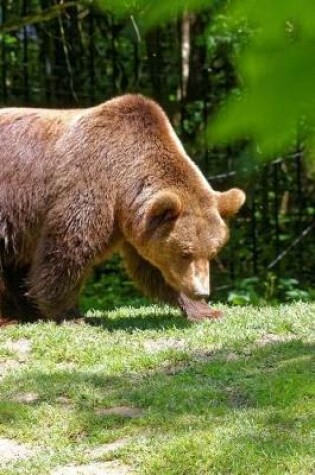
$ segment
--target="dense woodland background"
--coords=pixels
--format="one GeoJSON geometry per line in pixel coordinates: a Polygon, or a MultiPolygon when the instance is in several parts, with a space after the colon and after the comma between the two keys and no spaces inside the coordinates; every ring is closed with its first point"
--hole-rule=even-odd
{"type": "MultiPolygon", "coordinates": [[[[232,224],[232,239],[214,265],[212,281],[213,298],[238,304],[268,300],[312,299],[314,295],[311,289],[314,282],[314,182],[308,175],[304,162],[303,145],[298,141],[292,145],[292,151],[285,157],[276,157],[267,164],[258,164],[252,160],[252,150],[246,140],[222,147],[209,147],[204,133],[213,115],[224,102],[229,91],[238,89],[240,81],[235,72],[234,59],[248,38],[246,28],[230,31],[225,22],[224,14],[216,15],[223,1],[213,1],[211,7],[198,13],[183,13],[174,16],[171,22],[148,30],[131,14],[119,15],[100,9],[91,2],[63,2],[73,5],[65,9],[64,3],[53,0],[0,0],[0,106],[80,107],[93,105],[119,94],[127,92],[140,92],[154,98],[164,107],[186,148],[215,189],[223,190],[233,186],[242,187],[248,195],[247,205],[232,224]]],[[[84,305],[104,307],[139,300],[115,259],[96,271],[85,295],[84,305]]]]}

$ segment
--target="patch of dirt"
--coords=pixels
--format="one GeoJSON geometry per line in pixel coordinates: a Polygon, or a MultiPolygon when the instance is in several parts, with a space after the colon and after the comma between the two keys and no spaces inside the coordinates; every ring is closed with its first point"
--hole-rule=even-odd
{"type": "Polygon", "coordinates": [[[117,439],[116,441],[91,449],[86,452],[87,453],[85,454],[94,459],[99,458],[111,452],[118,450],[123,447],[132,440],[130,439],[132,438],[120,438],[122,439],[117,439]]]}
{"type": "Polygon", "coordinates": [[[71,399],[65,396],[60,396],[56,398],[56,402],[62,405],[64,405],[70,407],[74,407],[73,403],[71,399]]]}
{"type": "Polygon", "coordinates": [[[280,335],[269,333],[265,334],[261,338],[256,341],[256,344],[261,347],[265,346],[269,344],[277,343],[286,342],[293,340],[297,338],[297,336],[292,334],[280,335]]]}
{"type": "Polygon", "coordinates": [[[73,362],[64,362],[56,364],[56,369],[64,371],[71,371],[76,368],[76,364],[73,362]]]}
{"type": "Polygon", "coordinates": [[[16,341],[12,340],[8,340],[3,346],[4,348],[12,353],[15,353],[17,359],[13,359],[13,356],[0,360],[0,379],[9,371],[17,368],[22,364],[26,362],[28,354],[31,352],[31,341],[27,339],[21,339],[16,341]]]}
{"type": "Polygon", "coordinates": [[[0,438],[0,464],[22,459],[29,457],[34,453],[31,449],[24,445],[16,442],[12,440],[4,438],[0,438]]]}
{"type": "Polygon", "coordinates": [[[31,352],[32,346],[31,341],[27,339],[20,339],[20,340],[13,341],[15,340],[10,340],[5,343],[4,347],[8,350],[15,353],[20,357],[25,357],[31,352]]]}
{"type": "Polygon", "coordinates": [[[186,346],[186,344],[185,340],[170,338],[165,339],[163,338],[164,339],[152,340],[147,340],[147,341],[143,343],[145,350],[149,352],[150,353],[154,353],[166,350],[173,349],[180,350],[184,350],[186,346]]]}
{"type": "Polygon", "coordinates": [[[226,356],[226,361],[237,361],[239,359],[239,355],[237,353],[233,352],[229,352],[226,356]]]}
{"type": "Polygon", "coordinates": [[[134,418],[141,417],[143,414],[143,410],[139,408],[128,406],[115,406],[117,407],[105,408],[99,408],[95,411],[97,415],[105,416],[107,415],[111,415],[129,418],[134,418]]]}
{"type": "Polygon", "coordinates": [[[73,465],[69,466],[61,467],[51,472],[51,475],[126,475],[131,474],[130,467],[115,462],[109,461],[111,462],[100,462],[92,463],[84,465],[73,465]]]}
{"type": "Polygon", "coordinates": [[[193,352],[192,353],[191,355],[193,359],[193,361],[198,362],[206,362],[212,360],[215,354],[215,351],[213,350],[206,349],[204,350],[197,350],[193,352]]]}
{"type": "Polygon", "coordinates": [[[39,394],[34,392],[31,392],[27,393],[21,393],[16,395],[13,399],[14,401],[24,403],[33,403],[39,400],[39,394]]]}
{"type": "Polygon", "coordinates": [[[11,370],[19,367],[21,363],[18,361],[10,359],[8,359],[0,361],[0,379],[5,376],[6,373],[11,370]]]}

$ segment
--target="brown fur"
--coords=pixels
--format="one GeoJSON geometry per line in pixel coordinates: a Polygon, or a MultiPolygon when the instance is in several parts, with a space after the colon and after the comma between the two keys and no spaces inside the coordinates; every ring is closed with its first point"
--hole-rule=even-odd
{"type": "Polygon", "coordinates": [[[0,308],[2,316],[21,319],[46,318],[70,318],[79,314],[77,307],[79,294],[86,277],[93,266],[105,260],[115,251],[121,251],[130,275],[143,292],[155,299],[178,305],[192,318],[213,315],[205,303],[195,303],[191,286],[188,262],[195,258],[211,259],[226,242],[228,235],[227,227],[221,217],[236,213],[244,200],[244,194],[236,189],[220,194],[210,188],[194,165],[190,161],[176,138],[164,113],[156,103],[139,95],[126,95],[86,110],[4,109],[0,111],[0,308]]]}

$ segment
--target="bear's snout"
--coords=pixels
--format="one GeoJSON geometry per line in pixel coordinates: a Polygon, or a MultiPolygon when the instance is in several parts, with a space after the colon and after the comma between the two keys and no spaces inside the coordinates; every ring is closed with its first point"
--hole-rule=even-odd
{"type": "Polygon", "coordinates": [[[196,300],[205,298],[209,297],[210,293],[210,266],[208,260],[199,259],[201,260],[194,261],[190,264],[188,273],[183,286],[187,288],[184,291],[187,295],[196,300]]]}

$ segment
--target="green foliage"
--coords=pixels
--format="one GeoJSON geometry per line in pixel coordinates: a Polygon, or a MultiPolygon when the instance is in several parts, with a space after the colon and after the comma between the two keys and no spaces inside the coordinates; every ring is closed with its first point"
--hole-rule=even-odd
{"type": "Polygon", "coordinates": [[[307,290],[302,290],[299,283],[297,279],[291,278],[280,278],[278,287],[280,292],[284,294],[284,299],[287,301],[298,301],[296,300],[307,301],[314,300],[315,297],[314,290],[311,289],[307,290]]]}
{"type": "Polygon", "coordinates": [[[254,305],[259,303],[261,299],[259,292],[257,288],[259,284],[259,280],[256,276],[251,278],[247,278],[242,280],[238,282],[234,289],[229,293],[227,300],[229,304],[236,305],[245,305],[254,304],[254,305]]]}
{"type": "Polygon", "coordinates": [[[211,125],[210,134],[214,139],[228,141],[239,138],[250,137],[254,139],[257,151],[264,156],[268,156],[280,152],[295,145],[297,135],[306,135],[314,147],[315,111],[313,93],[313,86],[315,82],[315,68],[313,58],[313,48],[315,36],[315,18],[313,14],[313,0],[289,0],[285,2],[242,0],[236,0],[228,11],[227,20],[232,29],[245,24],[251,32],[251,39],[235,59],[235,63],[242,87],[242,94],[230,94],[225,107],[220,112],[215,122],[211,125]]]}
{"type": "Polygon", "coordinates": [[[15,37],[14,36],[3,33],[1,34],[0,32],[0,41],[1,43],[6,45],[7,47],[14,46],[18,44],[18,39],[15,37]]]}
{"type": "MultiPolygon", "coordinates": [[[[98,4],[103,8],[122,15],[136,14],[144,27],[151,27],[173,19],[177,15],[186,11],[197,11],[212,5],[223,5],[225,8],[215,24],[221,24],[223,34],[232,38],[233,34],[246,31],[251,38],[235,57],[235,67],[242,87],[229,94],[225,105],[220,111],[209,129],[209,139],[215,142],[225,142],[237,139],[252,138],[255,144],[254,151],[258,156],[270,156],[295,146],[297,138],[304,138],[312,150],[315,146],[315,107],[313,95],[313,86],[315,82],[315,65],[313,60],[315,32],[315,18],[313,14],[313,0],[290,0],[278,2],[271,0],[235,0],[231,2],[200,0],[176,1],[162,0],[158,2],[142,0],[127,1],[119,0],[109,3],[104,0],[98,0],[98,4]]],[[[212,46],[210,35],[207,47],[212,46]]]]}
{"type": "Polygon", "coordinates": [[[294,301],[302,301],[307,302],[315,299],[315,292],[311,289],[302,289],[298,279],[282,277],[278,278],[275,274],[269,273],[264,280],[257,277],[246,278],[237,282],[233,290],[229,292],[227,300],[229,304],[241,306],[246,305],[262,305],[268,303],[277,304],[281,301],[291,302],[294,301]]]}
{"type": "Polygon", "coordinates": [[[105,10],[110,11],[122,16],[129,15],[137,15],[137,17],[143,19],[143,25],[147,28],[157,25],[175,18],[179,14],[185,11],[198,11],[210,6],[212,4],[219,3],[218,0],[171,0],[159,0],[158,2],[153,0],[116,0],[109,2],[105,0],[96,0],[99,7],[105,10]]]}
{"type": "Polygon", "coordinates": [[[121,267],[119,256],[115,256],[104,266],[102,266],[98,275],[92,277],[84,289],[80,302],[80,306],[83,312],[90,310],[111,310],[118,307],[130,305],[139,306],[148,303],[146,299],[140,294],[136,290],[121,267]]]}

